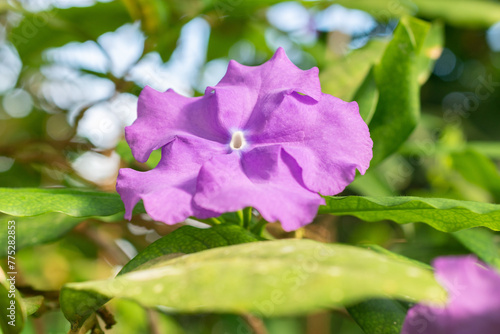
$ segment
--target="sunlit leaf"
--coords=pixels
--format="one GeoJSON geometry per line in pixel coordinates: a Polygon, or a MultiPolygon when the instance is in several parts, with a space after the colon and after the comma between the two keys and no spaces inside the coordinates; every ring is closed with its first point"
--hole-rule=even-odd
{"type": "Polygon", "coordinates": [[[500,20],[500,6],[497,2],[486,0],[442,0],[438,1],[430,0],[423,0],[401,1],[395,2],[391,0],[338,0],[335,2],[344,6],[352,8],[358,8],[369,12],[369,13],[382,20],[386,20],[412,14],[420,17],[434,19],[441,19],[450,24],[461,27],[482,28],[487,28],[500,20]]]}
{"type": "MultiPolygon", "coordinates": [[[[12,188],[0,188],[0,211],[9,215],[22,217],[38,215],[53,212],[60,212],[73,217],[109,216],[117,213],[124,212],[124,206],[118,194],[88,191],[73,189],[62,189],[12,188]]],[[[142,207],[138,206],[138,210],[144,212],[142,207]]]]}
{"type": "Polygon", "coordinates": [[[179,257],[158,264],[148,269],[131,272],[109,280],[67,284],[61,292],[61,308],[75,330],[94,305],[106,298],[117,297],[131,299],[145,306],[163,305],[179,312],[224,312],[235,313],[252,312],[267,316],[306,313],[325,308],[352,304],[368,298],[391,297],[414,301],[429,301],[441,303],[446,299],[445,293],[435,280],[431,271],[360,248],[336,244],[326,244],[308,240],[293,240],[286,240],[255,242],[213,249],[179,257]]]}

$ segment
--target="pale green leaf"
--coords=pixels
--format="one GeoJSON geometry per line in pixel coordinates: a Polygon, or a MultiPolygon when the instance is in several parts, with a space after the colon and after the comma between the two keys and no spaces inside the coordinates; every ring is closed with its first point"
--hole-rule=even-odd
{"type": "Polygon", "coordinates": [[[353,304],[369,298],[395,298],[412,301],[424,301],[442,303],[446,300],[445,292],[435,280],[432,271],[364,249],[346,245],[318,243],[314,240],[285,240],[256,242],[213,249],[175,258],[148,269],[131,272],[108,280],[66,284],[61,293],[61,308],[67,319],[71,321],[75,331],[96,303],[108,298],[116,297],[130,299],[148,307],[161,305],[177,312],[218,312],[241,313],[250,312],[268,316],[306,313],[321,309],[353,304]]]}

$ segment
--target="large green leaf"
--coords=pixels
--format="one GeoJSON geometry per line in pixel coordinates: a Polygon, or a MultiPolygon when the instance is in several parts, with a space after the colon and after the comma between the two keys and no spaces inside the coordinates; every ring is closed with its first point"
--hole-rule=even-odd
{"type": "MultiPolygon", "coordinates": [[[[26,188],[0,188],[0,211],[9,215],[22,217],[33,216],[53,212],[60,212],[73,217],[110,216],[124,211],[124,205],[117,193],[110,193],[96,192],[73,189],[48,189],[26,188]]],[[[138,205],[138,212],[144,212],[144,208],[138,205]]]]}
{"type": "MultiPolygon", "coordinates": [[[[152,266],[156,266],[158,263],[181,255],[193,253],[213,248],[250,242],[258,241],[259,239],[248,231],[237,225],[229,223],[225,224],[217,225],[211,228],[205,229],[196,228],[191,226],[184,226],[176,230],[162,238],[154,242],[125,265],[118,275],[122,275],[137,269],[145,269],[152,266]]],[[[81,323],[96,310],[110,299],[102,296],[94,300],[92,306],[84,310],[81,314],[81,323]]],[[[219,218],[223,221],[232,219],[231,214],[225,214],[219,218]]]]}
{"type": "Polygon", "coordinates": [[[372,165],[377,164],[389,155],[395,152],[399,147],[409,136],[417,124],[420,116],[420,108],[417,57],[429,31],[430,27],[428,23],[412,18],[403,18],[395,31],[393,38],[387,48],[380,62],[373,71],[379,92],[378,104],[372,119],[369,125],[371,137],[374,143],[372,165]]]}
{"type": "MultiPolygon", "coordinates": [[[[63,214],[54,213],[33,217],[16,218],[9,216],[0,217],[0,240],[7,240],[7,231],[8,222],[12,220],[16,222],[16,250],[35,245],[50,242],[55,240],[68,232],[82,220],[78,218],[73,218],[63,214]]],[[[0,257],[3,257],[7,255],[7,249],[3,247],[0,251],[0,257]]]]}
{"type": "Polygon", "coordinates": [[[384,297],[415,301],[429,301],[441,303],[446,299],[445,293],[435,280],[432,271],[364,249],[345,245],[320,243],[315,241],[290,239],[286,240],[255,242],[213,249],[179,257],[158,263],[147,269],[134,271],[108,280],[66,284],[61,293],[61,308],[67,319],[72,321],[74,331],[97,305],[107,298],[115,297],[131,299],[147,307],[162,305],[178,312],[226,312],[235,313],[252,312],[267,316],[305,313],[320,309],[352,304],[368,298],[384,297]]]}
{"type": "MultiPolygon", "coordinates": [[[[365,301],[352,306],[347,307],[347,311],[363,330],[367,334],[399,334],[401,330],[408,309],[402,305],[403,304],[396,300],[378,298],[365,301]]],[[[378,245],[365,245],[363,246],[378,253],[386,255],[390,258],[427,269],[432,270],[430,266],[421,262],[411,259],[390,251],[378,245]]]]}
{"type": "Polygon", "coordinates": [[[250,242],[258,241],[257,237],[241,227],[237,225],[227,224],[217,225],[211,228],[205,229],[196,228],[191,226],[184,226],[156,241],[150,245],[125,265],[121,271],[120,275],[128,272],[149,261],[162,256],[176,253],[189,254],[213,248],[250,242]]]}
{"type": "Polygon", "coordinates": [[[483,226],[495,230],[500,230],[500,205],[485,203],[436,198],[404,197],[369,197],[350,196],[346,197],[325,197],[326,205],[319,208],[319,213],[323,214],[344,215],[351,215],[367,221],[391,220],[401,224],[421,222],[426,223],[440,231],[450,232],[479,226],[483,226]]]}

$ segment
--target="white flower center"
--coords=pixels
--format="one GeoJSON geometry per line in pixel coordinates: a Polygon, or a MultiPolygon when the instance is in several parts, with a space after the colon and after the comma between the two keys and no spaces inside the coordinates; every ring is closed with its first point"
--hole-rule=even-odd
{"type": "Polygon", "coordinates": [[[238,150],[242,148],[246,145],[246,141],[245,139],[242,131],[237,131],[233,133],[232,136],[230,144],[231,149],[236,150],[238,150]]]}

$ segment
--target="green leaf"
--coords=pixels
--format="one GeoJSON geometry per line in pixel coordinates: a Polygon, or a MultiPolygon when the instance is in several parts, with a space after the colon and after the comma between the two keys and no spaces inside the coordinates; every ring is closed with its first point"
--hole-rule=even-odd
{"type": "Polygon", "coordinates": [[[193,253],[213,248],[250,242],[259,241],[257,237],[239,226],[230,224],[218,225],[211,228],[205,229],[196,228],[191,226],[184,226],[161,238],[150,245],[143,251],[126,264],[118,275],[124,274],[153,259],[166,255],[178,253],[187,254],[193,253]]]}
{"type": "Polygon", "coordinates": [[[386,20],[412,14],[421,17],[433,19],[440,19],[449,24],[461,27],[480,28],[487,28],[499,21],[500,21],[500,6],[497,2],[486,0],[442,0],[438,1],[432,0],[423,0],[401,1],[395,2],[391,0],[338,0],[335,2],[344,6],[352,8],[358,8],[367,11],[379,19],[386,20]]]}
{"type": "Polygon", "coordinates": [[[351,316],[366,334],[400,334],[405,319],[407,310],[396,300],[384,299],[372,299],[352,306],[347,308],[347,310],[351,316]]]}
{"type": "Polygon", "coordinates": [[[459,172],[466,180],[487,190],[494,196],[497,201],[500,201],[500,175],[495,164],[488,158],[482,154],[470,148],[460,152],[453,152],[451,156],[453,164],[453,168],[459,172]]]}
{"type": "Polygon", "coordinates": [[[371,89],[370,83],[370,79],[365,79],[369,74],[371,69],[374,64],[378,63],[384,52],[388,44],[386,40],[373,40],[361,49],[353,51],[344,57],[332,60],[327,63],[325,67],[320,73],[320,79],[323,93],[330,94],[347,101],[351,101],[364,82],[367,81],[365,90],[371,89]]]}
{"type": "Polygon", "coordinates": [[[319,208],[319,214],[352,215],[366,221],[372,221],[391,220],[400,224],[423,222],[443,232],[451,232],[474,227],[483,226],[495,230],[500,230],[500,205],[485,203],[436,198],[404,197],[369,197],[350,196],[346,197],[325,197],[326,205],[319,208]]]}
{"type": "Polygon", "coordinates": [[[491,158],[496,159],[500,159],[500,143],[498,142],[476,142],[472,141],[467,143],[467,146],[472,149],[491,158]]]}
{"type": "Polygon", "coordinates": [[[492,232],[485,229],[477,228],[454,232],[452,235],[461,243],[485,262],[500,269],[500,248],[497,242],[495,242],[495,236],[492,232]]]}
{"type": "MultiPolygon", "coordinates": [[[[19,188],[0,188],[0,211],[9,215],[22,217],[38,215],[53,212],[60,212],[73,217],[111,216],[117,213],[124,212],[124,206],[118,194],[116,193],[106,193],[63,188],[55,189],[19,188]]],[[[139,206],[137,212],[144,212],[144,208],[139,206]]]]}
{"type": "Polygon", "coordinates": [[[435,62],[441,55],[443,49],[444,41],[444,27],[442,22],[434,22],[431,27],[423,43],[423,45],[418,58],[418,81],[421,86],[427,81],[431,74],[433,70],[435,62]]]}
{"type": "MultiPolygon", "coordinates": [[[[407,310],[399,301],[388,299],[372,299],[346,308],[350,315],[367,334],[399,334],[406,316],[407,310]]],[[[432,270],[432,267],[426,264],[392,252],[378,245],[364,245],[362,246],[381,254],[385,255],[389,258],[420,267],[424,269],[432,270]]]]}
{"type": "Polygon", "coordinates": [[[371,137],[374,143],[372,165],[376,165],[389,155],[395,152],[399,147],[409,136],[416,126],[420,117],[420,105],[417,63],[418,55],[430,28],[428,23],[412,18],[403,18],[395,31],[393,38],[386,49],[381,61],[374,69],[375,80],[379,91],[379,99],[375,113],[369,125],[371,137]]]}
{"type": "Polygon", "coordinates": [[[0,327],[4,334],[14,334],[21,333],[26,321],[26,311],[20,293],[14,288],[12,291],[11,287],[14,287],[15,283],[16,277],[13,281],[9,281],[14,275],[5,274],[0,267],[0,307],[2,311],[2,315],[0,319],[0,327]],[[10,283],[14,282],[14,285],[10,283]],[[14,308],[11,311],[10,308],[14,308]]]}
{"type": "Polygon", "coordinates": [[[250,312],[268,316],[275,316],[306,313],[325,308],[352,304],[370,298],[398,298],[415,302],[424,301],[443,303],[446,298],[445,292],[435,280],[431,271],[399,260],[395,260],[368,250],[346,245],[318,243],[313,240],[283,240],[255,242],[212,249],[171,259],[148,269],[131,272],[108,280],[66,284],[61,291],[61,308],[67,319],[72,322],[74,331],[80,325],[86,311],[105,298],[119,297],[133,300],[147,307],[162,305],[178,312],[218,312],[239,313],[250,312]]]}
{"type": "MultiPolygon", "coordinates": [[[[63,214],[52,213],[34,217],[15,218],[10,216],[0,217],[0,240],[7,240],[8,222],[12,220],[16,222],[16,250],[35,245],[51,242],[66,234],[82,220],[78,218],[73,218],[63,214]]],[[[7,249],[3,247],[0,251],[0,257],[3,257],[7,255],[7,249]]]]}
{"type": "Polygon", "coordinates": [[[365,79],[356,92],[354,96],[353,100],[357,102],[359,106],[360,115],[367,124],[369,124],[375,112],[379,96],[379,93],[377,88],[373,71],[373,67],[365,78],[365,79]]]}
{"type": "Polygon", "coordinates": [[[28,316],[34,314],[42,305],[44,300],[44,296],[35,296],[31,297],[23,298],[23,302],[25,306],[26,310],[26,312],[28,316]]]}

